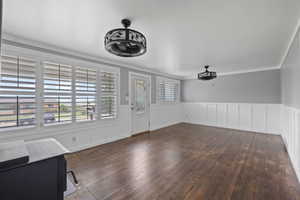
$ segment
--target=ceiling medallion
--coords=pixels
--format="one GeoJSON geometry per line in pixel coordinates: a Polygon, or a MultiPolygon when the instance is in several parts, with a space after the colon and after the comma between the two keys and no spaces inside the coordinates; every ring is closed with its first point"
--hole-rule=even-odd
{"type": "Polygon", "coordinates": [[[205,68],[205,71],[201,73],[198,73],[198,79],[201,80],[211,80],[217,78],[217,73],[212,71],[208,71],[209,65],[207,65],[203,68],[205,68]]]}
{"type": "Polygon", "coordinates": [[[115,55],[123,57],[134,57],[139,56],[145,54],[147,50],[146,47],[146,40],[145,36],[141,33],[135,30],[134,30],[127,28],[131,25],[131,21],[127,19],[124,19],[121,21],[124,27],[125,28],[122,28],[114,29],[106,33],[104,42],[105,46],[105,49],[109,52],[115,55]]]}

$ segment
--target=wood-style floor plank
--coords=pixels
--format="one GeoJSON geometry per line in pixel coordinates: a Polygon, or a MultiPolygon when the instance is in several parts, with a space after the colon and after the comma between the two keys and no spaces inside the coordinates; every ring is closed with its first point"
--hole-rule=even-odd
{"type": "Polygon", "coordinates": [[[103,145],[90,149],[72,154],[67,156],[68,167],[75,171],[80,182],[78,191],[67,197],[66,200],[128,200],[152,200],[156,199],[169,200],[256,200],[289,200],[300,199],[300,187],[283,144],[281,137],[272,135],[258,134],[249,132],[201,126],[183,123],[145,134],[103,145]]]}

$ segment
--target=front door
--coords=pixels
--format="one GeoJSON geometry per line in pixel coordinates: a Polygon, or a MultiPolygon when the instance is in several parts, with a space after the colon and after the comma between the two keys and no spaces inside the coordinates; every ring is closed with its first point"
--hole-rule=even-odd
{"type": "Polygon", "coordinates": [[[133,135],[149,131],[150,127],[149,128],[150,124],[149,122],[150,118],[149,112],[150,114],[150,78],[146,76],[134,74],[131,74],[130,78],[131,86],[131,92],[130,96],[131,100],[131,104],[132,126],[132,135],[133,135]]]}

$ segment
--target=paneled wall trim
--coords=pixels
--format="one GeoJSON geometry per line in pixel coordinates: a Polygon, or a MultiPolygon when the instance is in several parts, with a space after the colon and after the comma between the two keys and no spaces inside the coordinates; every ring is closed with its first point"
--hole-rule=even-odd
{"type": "Polygon", "coordinates": [[[298,109],[294,108],[283,105],[281,107],[281,133],[283,140],[285,144],[295,171],[297,175],[299,182],[300,180],[300,135],[299,137],[300,129],[300,109],[298,109]]]}
{"type": "Polygon", "coordinates": [[[226,128],[257,132],[264,133],[280,135],[280,104],[261,104],[239,103],[208,103],[200,102],[198,103],[183,103],[184,118],[184,122],[226,128]]]}

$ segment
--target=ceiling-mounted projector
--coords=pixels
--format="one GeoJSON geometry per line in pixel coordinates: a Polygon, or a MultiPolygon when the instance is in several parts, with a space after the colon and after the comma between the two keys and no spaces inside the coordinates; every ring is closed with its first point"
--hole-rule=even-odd
{"type": "Polygon", "coordinates": [[[199,73],[198,74],[198,79],[201,80],[211,80],[217,78],[217,73],[212,71],[210,71],[208,70],[209,66],[210,65],[206,65],[205,68],[205,72],[199,73]]]}

